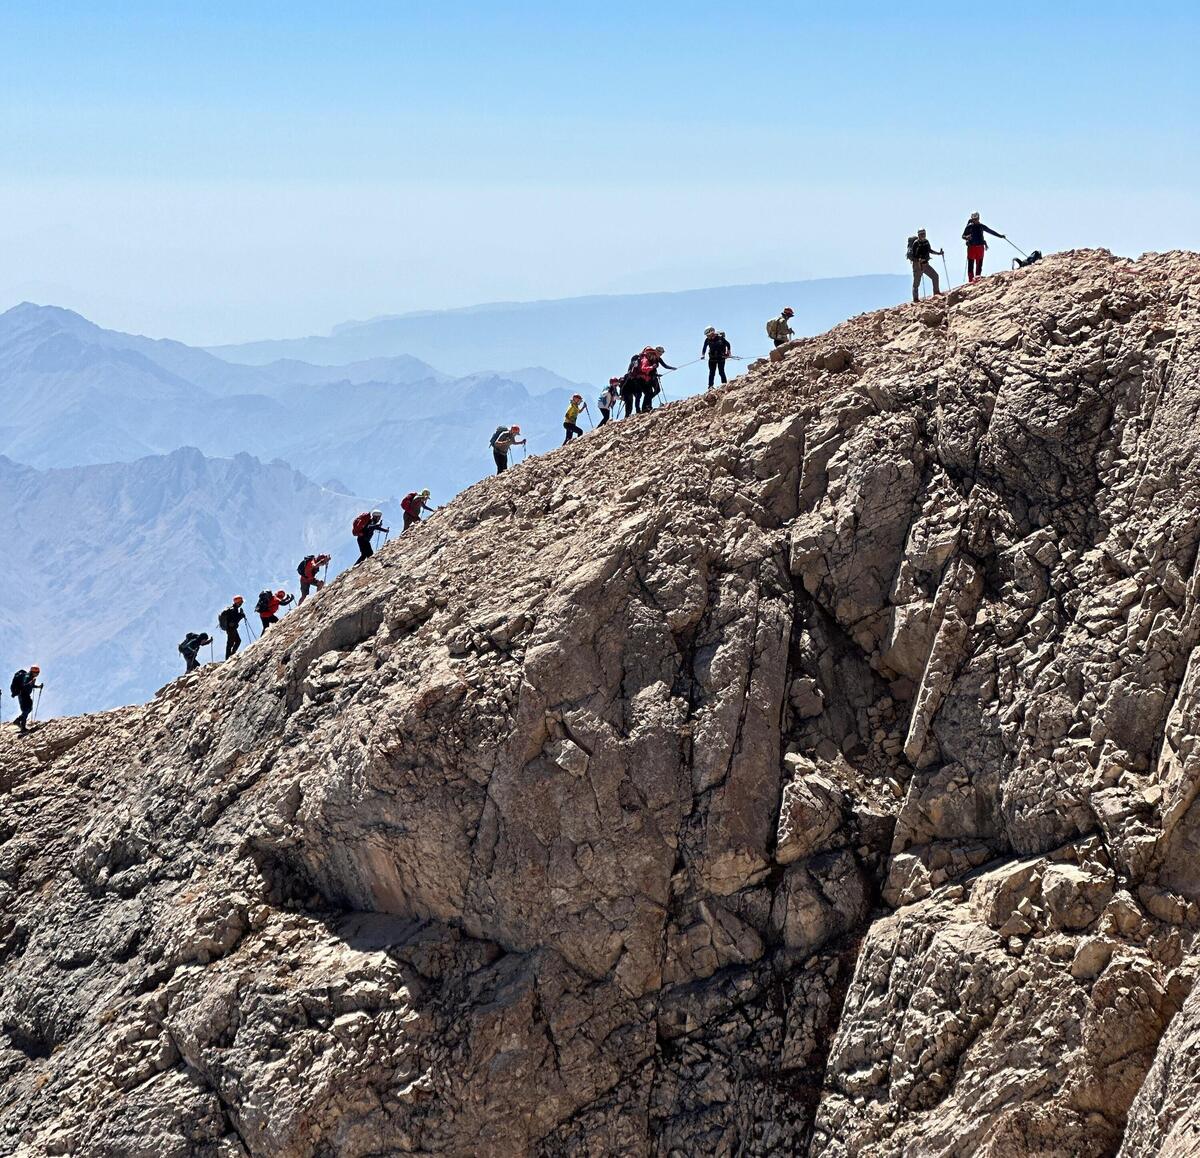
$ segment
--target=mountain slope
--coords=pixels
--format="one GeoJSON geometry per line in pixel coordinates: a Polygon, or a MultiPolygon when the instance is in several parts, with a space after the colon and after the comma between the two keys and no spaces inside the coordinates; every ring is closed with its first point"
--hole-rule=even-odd
{"type": "Polygon", "coordinates": [[[176,647],[188,630],[215,632],[215,616],[236,592],[244,595],[250,608],[259,589],[270,586],[296,591],[295,565],[307,552],[335,551],[334,571],[357,557],[347,528],[365,501],[326,491],[284,464],[264,465],[246,454],[230,460],[207,459],[191,448],[163,457],[148,457],[129,464],[37,471],[0,458],[0,517],[5,533],[9,620],[0,645],[0,658],[9,673],[37,661],[48,675],[42,710],[47,714],[91,710],[144,699],[183,670],[176,647]]]}
{"type": "Polygon", "coordinates": [[[472,487],[434,521],[346,575],[235,661],[173,684],[148,706],[53,722],[31,739],[0,739],[6,901],[0,998],[1,1153],[326,1155],[423,1154],[1073,1155],[1184,1156],[1196,1086],[1196,931],[1200,925],[1197,604],[1200,255],[1167,254],[1132,263],[1095,252],[1062,255],[925,304],[881,311],[780,351],[742,383],[609,429],[472,487]]]}
{"type": "Polygon", "coordinates": [[[708,289],[669,293],[590,297],[523,303],[497,303],[454,310],[426,312],[339,325],[327,336],[261,342],[213,348],[212,352],[232,361],[253,365],[289,357],[315,362],[340,362],[403,353],[413,354],[457,375],[467,374],[483,365],[543,365],[577,380],[600,383],[624,370],[628,356],[648,343],[664,345],[673,364],[686,363],[699,354],[706,324],[726,330],[739,355],[755,355],[770,345],[764,331],[765,323],[789,303],[796,311],[796,333],[816,333],[849,316],[907,298],[909,278],[879,274],[861,277],[708,289]]]}

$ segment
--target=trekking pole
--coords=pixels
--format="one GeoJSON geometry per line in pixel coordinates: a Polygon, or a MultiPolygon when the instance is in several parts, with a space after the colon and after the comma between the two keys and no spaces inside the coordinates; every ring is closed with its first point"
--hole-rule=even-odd
{"type": "Polygon", "coordinates": [[[210,655],[210,663],[214,662],[213,642],[211,638],[209,643],[210,655]]]}
{"type": "Polygon", "coordinates": [[[36,721],[39,708],[40,708],[40,702],[43,689],[39,686],[33,712],[33,719],[36,721]]]}
{"type": "Polygon", "coordinates": [[[590,411],[590,410],[586,404],[584,404],[583,409],[587,414],[589,419],[589,427],[593,429],[595,428],[590,411]]]}
{"type": "Polygon", "coordinates": [[[951,285],[944,253],[941,256],[946,283],[947,290],[952,289],[951,285]]]}
{"type": "Polygon", "coordinates": [[[1022,257],[1028,258],[1028,254],[1021,249],[1007,237],[1003,239],[1015,250],[1022,255],[1022,257]]]}

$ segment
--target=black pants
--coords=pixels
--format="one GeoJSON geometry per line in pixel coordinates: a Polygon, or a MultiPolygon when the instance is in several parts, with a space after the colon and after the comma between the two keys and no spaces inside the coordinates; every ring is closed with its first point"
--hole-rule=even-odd
{"type": "Polygon", "coordinates": [[[611,413],[611,408],[600,407],[600,412],[602,416],[598,426],[602,426],[610,421],[611,413]]]}
{"type": "Polygon", "coordinates": [[[566,432],[563,445],[570,441],[573,437],[582,436],[583,430],[577,425],[570,422],[564,421],[563,425],[566,432]]]}
{"type": "Polygon", "coordinates": [[[357,536],[357,541],[360,551],[360,555],[355,565],[372,556],[374,552],[372,544],[373,532],[369,532],[362,535],[357,536]]]}
{"type": "Polygon", "coordinates": [[[640,394],[640,390],[636,390],[631,387],[623,387],[621,394],[624,406],[624,417],[628,418],[639,408],[640,394]]]}
{"type": "Polygon", "coordinates": [[[17,720],[17,724],[22,732],[26,731],[26,724],[28,717],[33,709],[33,699],[31,695],[27,694],[18,694],[18,703],[21,710],[17,720]]]}
{"type": "Polygon", "coordinates": [[[260,616],[262,634],[264,633],[270,625],[278,622],[278,618],[276,615],[266,616],[260,616]]]}
{"type": "Polygon", "coordinates": [[[708,364],[708,385],[710,388],[714,385],[715,377],[718,373],[722,383],[726,385],[727,381],[725,369],[725,357],[717,359],[710,358],[708,364]]]}
{"type": "Polygon", "coordinates": [[[302,603],[308,596],[313,589],[318,591],[322,589],[324,585],[324,581],[315,578],[310,581],[301,580],[300,585],[300,598],[298,603],[302,603]]]}
{"type": "Polygon", "coordinates": [[[229,659],[238,651],[241,643],[240,633],[238,628],[226,629],[226,637],[225,658],[229,659]]]}
{"type": "Polygon", "coordinates": [[[661,391],[661,387],[656,378],[649,382],[643,387],[641,403],[639,407],[639,412],[647,412],[653,409],[653,400],[661,391]]]}
{"type": "Polygon", "coordinates": [[[787,343],[792,339],[786,338],[777,338],[773,340],[774,342],[774,346],[777,348],[787,343]]]}
{"type": "Polygon", "coordinates": [[[421,519],[419,514],[411,513],[407,511],[403,513],[403,524],[402,533],[407,530],[411,526],[419,523],[421,519]]]}
{"type": "Polygon", "coordinates": [[[190,672],[197,669],[200,665],[198,661],[196,652],[182,652],[186,666],[185,673],[190,672]]]}
{"type": "Polygon", "coordinates": [[[497,449],[493,449],[494,460],[497,474],[504,472],[508,466],[508,456],[506,451],[502,451],[497,449]]]}

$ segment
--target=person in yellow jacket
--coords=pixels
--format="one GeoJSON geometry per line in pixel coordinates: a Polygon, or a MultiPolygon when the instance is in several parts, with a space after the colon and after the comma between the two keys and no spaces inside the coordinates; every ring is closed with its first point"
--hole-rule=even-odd
{"type": "Polygon", "coordinates": [[[567,408],[563,425],[566,432],[563,445],[567,444],[572,438],[583,435],[583,430],[577,425],[576,421],[581,410],[588,410],[587,405],[580,394],[574,394],[567,408]]]}

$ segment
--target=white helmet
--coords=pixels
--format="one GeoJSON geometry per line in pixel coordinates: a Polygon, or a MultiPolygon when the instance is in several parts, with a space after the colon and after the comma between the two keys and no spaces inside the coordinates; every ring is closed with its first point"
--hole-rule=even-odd
{"type": "Polygon", "coordinates": [[[382,511],[377,509],[371,511],[371,518],[378,519],[382,517],[382,511]]]}

